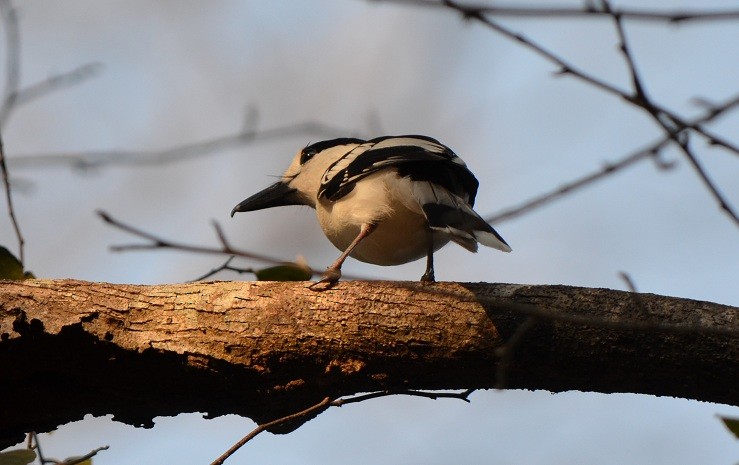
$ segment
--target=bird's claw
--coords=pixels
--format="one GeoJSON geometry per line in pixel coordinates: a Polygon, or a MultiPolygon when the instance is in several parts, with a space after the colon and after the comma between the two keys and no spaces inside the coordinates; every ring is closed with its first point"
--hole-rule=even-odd
{"type": "Polygon", "coordinates": [[[341,277],[341,270],[338,268],[333,268],[329,267],[324,273],[321,280],[311,284],[308,288],[312,290],[324,290],[332,288],[333,286],[337,284],[341,277]],[[317,286],[322,285],[320,284],[325,284],[325,286],[318,288],[317,286]]]}

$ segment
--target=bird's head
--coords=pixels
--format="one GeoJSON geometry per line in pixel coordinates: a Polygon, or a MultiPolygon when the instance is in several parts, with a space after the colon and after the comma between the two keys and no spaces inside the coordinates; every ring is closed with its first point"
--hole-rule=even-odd
{"type": "Polygon", "coordinates": [[[318,194],[324,174],[336,161],[365,141],[354,138],[339,138],[311,144],[298,151],[294,157],[290,165],[279,181],[249,197],[234,207],[231,216],[238,212],[254,211],[273,207],[293,205],[306,205],[315,208],[318,194]]]}

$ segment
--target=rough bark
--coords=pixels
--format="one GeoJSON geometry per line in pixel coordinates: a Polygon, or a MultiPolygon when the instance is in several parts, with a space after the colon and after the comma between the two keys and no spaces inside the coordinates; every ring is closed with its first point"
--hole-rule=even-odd
{"type": "Polygon", "coordinates": [[[372,282],[343,282],[329,291],[313,292],[304,283],[226,282],[149,286],[124,285],[66,280],[0,281],[0,448],[18,441],[26,430],[44,431],[91,414],[113,414],[116,420],[147,427],[155,416],[197,411],[213,416],[234,413],[263,422],[303,408],[328,396],[389,389],[493,388],[503,375],[506,388],[646,393],[739,405],[739,309],[713,303],[611,290],[553,286],[439,283],[427,286],[408,283],[372,282]],[[534,314],[526,332],[516,330],[534,314]],[[513,348],[501,357],[500,347],[513,348]]]}

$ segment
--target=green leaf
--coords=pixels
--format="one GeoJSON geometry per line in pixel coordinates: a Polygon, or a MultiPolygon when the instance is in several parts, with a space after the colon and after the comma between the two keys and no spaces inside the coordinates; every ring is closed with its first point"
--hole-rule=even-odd
{"type": "Polygon", "coordinates": [[[728,429],[734,434],[735,438],[739,439],[739,418],[719,417],[723,422],[728,429]]]}
{"type": "Polygon", "coordinates": [[[35,451],[28,449],[15,449],[4,452],[0,452],[0,465],[26,465],[32,462],[36,459],[36,455],[35,451]]]}
{"type": "Polygon", "coordinates": [[[312,276],[312,271],[307,265],[300,263],[289,262],[283,264],[258,270],[254,272],[258,280],[263,281],[308,281],[312,276]]]}
{"type": "Polygon", "coordinates": [[[0,279],[19,280],[34,278],[33,274],[29,272],[24,272],[20,262],[7,248],[0,246],[0,279]]]}

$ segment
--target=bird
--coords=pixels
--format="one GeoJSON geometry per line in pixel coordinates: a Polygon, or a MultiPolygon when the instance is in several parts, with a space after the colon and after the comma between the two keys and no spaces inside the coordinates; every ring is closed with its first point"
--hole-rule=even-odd
{"type": "Polygon", "coordinates": [[[366,263],[388,266],[403,264],[426,257],[426,270],[420,280],[425,283],[435,282],[433,253],[451,241],[472,252],[477,252],[478,243],[505,252],[511,252],[511,247],[473,208],[479,182],[460,157],[436,139],[421,135],[380,136],[369,140],[350,137],[343,137],[309,144],[298,151],[280,180],[237,204],[231,212],[232,218],[236,212],[247,212],[280,206],[305,205],[315,209],[320,226],[331,243],[343,253],[326,269],[320,281],[330,287],[340,281],[342,264],[349,256],[366,263]]]}

